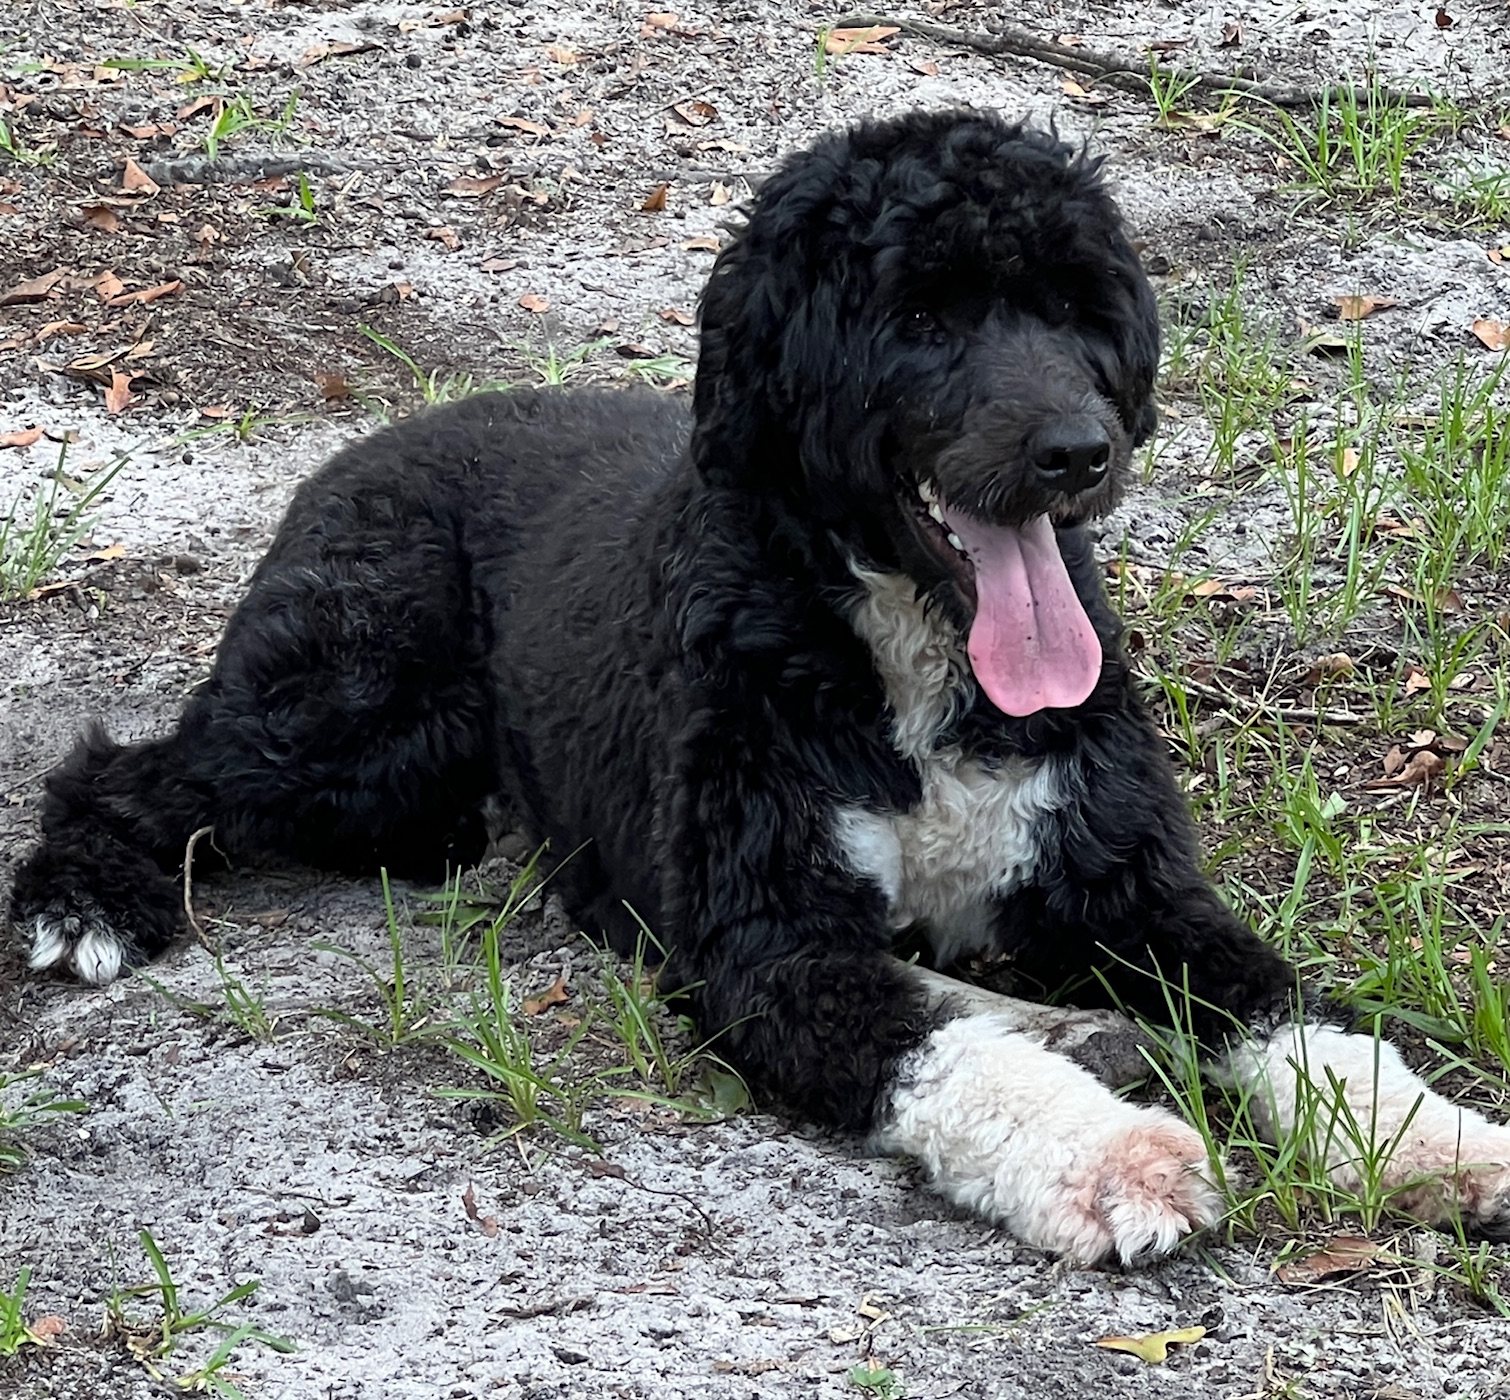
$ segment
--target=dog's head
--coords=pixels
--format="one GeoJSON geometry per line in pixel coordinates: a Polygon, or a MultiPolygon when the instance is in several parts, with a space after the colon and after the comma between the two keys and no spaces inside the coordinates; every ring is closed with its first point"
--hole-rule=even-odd
{"type": "Polygon", "coordinates": [[[1049,135],[981,113],[955,111],[867,123],[794,156],[761,188],[740,237],[719,257],[704,297],[692,451],[705,480],[778,500],[822,528],[850,558],[871,568],[905,571],[969,633],[971,662],[986,694],[1009,714],[1080,703],[1100,674],[1100,647],[1064,573],[1052,527],[1105,510],[1114,502],[1134,446],[1151,434],[1158,331],[1154,298],[1094,162],[1049,135]]]}

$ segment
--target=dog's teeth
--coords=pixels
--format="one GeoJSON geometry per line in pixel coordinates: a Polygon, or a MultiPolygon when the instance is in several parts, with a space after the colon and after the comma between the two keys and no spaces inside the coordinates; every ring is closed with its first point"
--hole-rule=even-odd
{"type": "Polygon", "coordinates": [[[941,507],[936,502],[929,504],[929,514],[935,521],[941,525],[946,524],[941,507]]]}
{"type": "Polygon", "coordinates": [[[950,544],[959,552],[965,553],[965,547],[957,534],[951,531],[947,537],[950,544]]]}

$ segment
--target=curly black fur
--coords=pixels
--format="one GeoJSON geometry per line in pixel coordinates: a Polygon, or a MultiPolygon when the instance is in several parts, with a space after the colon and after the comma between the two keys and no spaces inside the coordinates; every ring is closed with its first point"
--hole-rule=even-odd
{"type": "Polygon", "coordinates": [[[1077,521],[1110,505],[1134,445],[1151,433],[1158,336],[1153,297],[1093,162],[1040,133],[984,115],[945,113],[863,125],[792,158],[762,189],[743,232],[719,258],[702,304],[702,350],[692,410],[649,391],[483,394],[349,446],[301,488],[225,635],[213,673],[168,738],[123,749],[95,732],[48,782],[42,845],[16,877],[14,923],[85,977],[109,974],[112,946],[134,961],[160,953],[180,921],[173,876],[192,830],[212,822],[221,851],[429,877],[484,850],[483,802],[497,795],[565,863],[557,878],[575,914],[621,948],[634,942],[630,905],[662,939],[722,1052],[807,1115],[832,1125],[867,1126],[900,1058],[928,1034],[937,1013],[888,953],[896,938],[880,883],[855,871],[833,833],[836,809],[905,814],[921,799],[920,763],[899,752],[877,662],[851,621],[862,591],[855,569],[910,577],[934,616],[968,629],[975,601],[967,573],[920,521],[919,486],[1005,527],[1052,513],[1063,558],[1105,652],[1099,683],[1081,706],[1011,718],[966,681],[935,738],[991,770],[1050,757],[1065,775],[1063,800],[1043,820],[1032,878],[994,902],[988,939],[1034,981],[1053,988],[1097,968],[1125,1004],[1158,1018],[1166,1007],[1153,971],[1188,981],[1206,1031],[1282,1004],[1292,975],[1225,907],[1198,870],[1192,830],[1161,741],[1135,695],[1090,549],[1077,521]],[[1065,485],[1066,442],[1102,475],[1065,485]]]}

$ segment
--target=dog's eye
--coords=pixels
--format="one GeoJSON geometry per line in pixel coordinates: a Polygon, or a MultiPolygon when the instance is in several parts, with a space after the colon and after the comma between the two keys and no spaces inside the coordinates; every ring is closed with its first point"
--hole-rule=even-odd
{"type": "Polygon", "coordinates": [[[948,334],[940,319],[933,311],[922,308],[915,308],[905,312],[900,319],[900,331],[906,339],[923,341],[942,339],[948,334]]]}

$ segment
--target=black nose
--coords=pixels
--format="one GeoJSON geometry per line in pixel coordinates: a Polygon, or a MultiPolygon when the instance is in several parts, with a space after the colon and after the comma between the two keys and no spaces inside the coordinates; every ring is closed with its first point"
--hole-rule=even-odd
{"type": "Polygon", "coordinates": [[[1111,445],[1107,432],[1099,422],[1090,417],[1074,417],[1055,421],[1035,434],[1030,445],[1032,464],[1042,485],[1055,491],[1074,494],[1090,489],[1104,478],[1110,461],[1111,445]]]}

